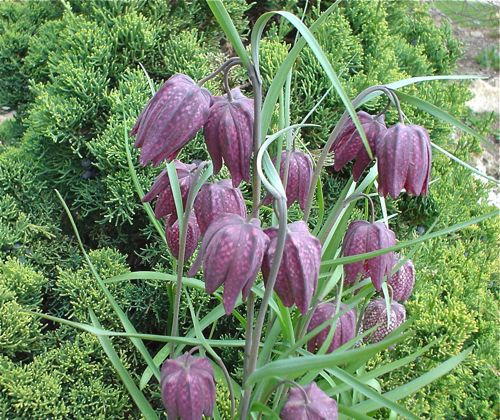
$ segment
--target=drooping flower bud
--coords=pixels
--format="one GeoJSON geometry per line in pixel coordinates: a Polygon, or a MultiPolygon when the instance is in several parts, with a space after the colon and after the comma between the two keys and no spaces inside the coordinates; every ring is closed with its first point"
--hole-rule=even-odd
{"type": "Polygon", "coordinates": [[[393,295],[393,299],[399,302],[403,302],[407,300],[411,295],[414,286],[415,280],[415,268],[413,263],[410,259],[405,262],[397,272],[388,280],[388,285],[392,286],[393,295]]]}
{"type": "Polygon", "coordinates": [[[233,186],[237,188],[242,180],[250,181],[250,172],[251,156],[253,148],[253,130],[254,112],[253,101],[242,94],[239,88],[235,88],[231,92],[232,99],[230,100],[227,95],[213,98],[213,103],[210,109],[208,120],[204,128],[204,134],[208,150],[214,164],[214,173],[218,173],[221,168],[223,159],[232,177],[233,186]]]}
{"type": "MultiPolygon", "coordinates": [[[[371,161],[361,137],[353,121],[350,118],[344,125],[340,133],[333,143],[331,149],[335,154],[334,169],[339,172],[350,160],[356,160],[353,169],[353,178],[356,182],[371,161]]],[[[373,154],[375,155],[378,146],[378,142],[384,135],[387,130],[384,119],[384,115],[377,117],[371,115],[363,111],[359,111],[357,115],[360,121],[373,154]]]]}
{"type": "Polygon", "coordinates": [[[208,416],[212,416],[216,398],[216,389],[213,369],[209,360],[204,357],[194,357],[187,353],[174,359],[167,359],[163,364],[161,371],[161,390],[162,400],[169,419],[194,420],[201,420],[203,415],[208,416]]]}
{"type": "Polygon", "coordinates": [[[280,414],[282,420],[338,420],[338,411],[337,402],[320,389],[314,381],[302,389],[295,387],[290,388],[287,400],[280,414]]]}
{"type": "Polygon", "coordinates": [[[223,305],[228,315],[232,312],[239,293],[242,292],[244,300],[247,297],[260,269],[265,251],[269,243],[269,238],[261,229],[259,220],[255,218],[248,222],[240,216],[235,214],[220,215],[209,227],[203,239],[199,258],[189,273],[195,273],[199,267],[200,262],[203,262],[206,293],[213,293],[224,283],[223,305]]]}
{"type": "Polygon", "coordinates": [[[211,223],[224,213],[230,213],[239,215],[243,218],[246,214],[246,206],[241,192],[238,188],[234,188],[229,180],[222,180],[215,183],[205,184],[200,190],[194,202],[194,207],[201,232],[204,235],[211,223]]]}
{"type": "Polygon", "coordinates": [[[394,198],[398,197],[403,188],[410,194],[415,196],[428,194],[428,188],[430,177],[432,159],[431,144],[427,131],[422,126],[398,123],[388,129],[377,148],[377,155],[379,184],[378,188],[379,194],[385,197],[389,195],[394,198]]]}
{"type": "MultiPolygon", "coordinates": [[[[155,215],[158,220],[172,213],[174,220],[177,218],[177,213],[173,194],[166,168],[158,176],[154,182],[149,192],[145,194],[142,200],[144,202],[148,202],[158,197],[155,206],[155,215]]],[[[185,207],[188,194],[194,179],[194,173],[198,166],[197,163],[185,164],[178,160],[174,162],[179,183],[183,204],[185,207]]]]}
{"type": "MultiPolygon", "coordinates": [[[[175,258],[179,258],[179,239],[180,237],[179,220],[171,214],[167,217],[165,226],[167,243],[172,254],[175,258]]],[[[187,234],[186,238],[185,253],[184,259],[187,260],[192,256],[197,247],[199,239],[201,234],[199,229],[194,211],[192,211],[188,219],[187,234]]]]}
{"type": "MultiPolygon", "coordinates": [[[[342,247],[342,254],[346,257],[371,252],[396,245],[395,233],[380,222],[371,223],[366,221],[354,221],[349,226],[345,235],[342,247]]],[[[392,268],[394,265],[394,257],[393,253],[387,253],[370,259],[344,265],[345,279],[345,284],[349,286],[353,284],[361,277],[370,277],[375,289],[380,291],[384,276],[390,276],[392,268]]]]}
{"type": "MultiPolygon", "coordinates": [[[[327,354],[331,352],[355,337],[356,331],[356,313],[355,309],[350,309],[337,319],[335,331],[331,342],[327,350],[327,354]]],[[[307,329],[308,333],[326,321],[333,318],[335,314],[336,305],[333,303],[322,303],[316,308],[307,329]]],[[[309,352],[313,352],[319,350],[328,337],[331,327],[325,327],[322,331],[309,341],[307,347],[309,352]]],[[[341,304],[339,310],[344,311],[347,305],[341,304]]]]}
{"type": "Polygon", "coordinates": [[[379,325],[377,329],[363,340],[367,342],[375,343],[380,341],[388,335],[392,331],[401,325],[406,319],[406,314],[405,307],[397,302],[393,301],[391,305],[390,321],[389,325],[388,323],[385,299],[380,298],[370,302],[366,308],[363,316],[361,330],[365,332],[376,325],[379,325]]]}
{"type": "Polygon", "coordinates": [[[166,81],[145,107],[132,130],[130,135],[136,135],[135,147],[141,148],[140,163],[144,166],[150,161],[156,166],[164,160],[170,161],[186,143],[194,137],[196,133],[206,122],[211,104],[211,95],[209,91],[199,86],[188,76],[181,74],[175,74],[166,81]]]}
{"type": "MultiPolygon", "coordinates": [[[[307,196],[311,183],[313,172],[313,164],[309,155],[299,151],[291,151],[290,153],[289,166],[286,185],[287,207],[290,207],[296,200],[299,204],[303,211],[306,206],[307,196]]],[[[285,174],[287,151],[283,151],[281,155],[280,172],[280,177],[283,181],[285,174]]]]}
{"type": "MultiPolygon", "coordinates": [[[[285,246],[274,289],[286,307],[290,307],[295,303],[303,315],[307,312],[313,295],[315,291],[319,274],[321,255],[321,243],[317,238],[310,234],[306,223],[302,221],[298,221],[288,225],[287,230],[285,246]]],[[[267,283],[268,276],[271,268],[276,250],[277,242],[277,228],[271,228],[266,230],[266,234],[272,239],[265,255],[262,268],[265,283],[267,283]]]]}

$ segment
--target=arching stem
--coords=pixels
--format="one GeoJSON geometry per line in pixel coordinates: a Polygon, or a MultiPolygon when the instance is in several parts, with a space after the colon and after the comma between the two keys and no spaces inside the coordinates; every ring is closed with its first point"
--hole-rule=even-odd
{"type": "Polygon", "coordinates": [[[214,72],[208,75],[203,78],[198,82],[198,86],[202,86],[208,81],[214,78],[215,77],[226,68],[226,66],[230,65],[236,62],[241,62],[240,58],[238,57],[232,57],[219,66],[214,72]]]}

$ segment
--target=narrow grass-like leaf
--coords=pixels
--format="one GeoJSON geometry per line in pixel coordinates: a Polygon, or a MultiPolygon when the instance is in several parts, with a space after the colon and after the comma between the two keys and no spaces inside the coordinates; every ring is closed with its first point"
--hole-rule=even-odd
{"type": "MultiPolygon", "coordinates": [[[[110,339],[104,336],[98,336],[98,339],[103,349],[113,366],[141,413],[147,420],[154,419],[159,419],[155,411],[146,399],[144,395],[137,387],[130,374],[125,367],[113,347],[110,339]]],[[[90,317],[95,327],[102,328],[96,316],[92,310],[89,310],[90,317]]]]}
{"type": "Polygon", "coordinates": [[[438,107],[426,101],[421,99],[397,90],[395,92],[399,99],[417,108],[434,116],[439,119],[448,123],[460,129],[461,130],[478,138],[483,142],[487,141],[483,136],[445,111],[438,107]]]}
{"type": "Polygon", "coordinates": [[[341,369],[335,366],[328,369],[339,379],[343,382],[349,385],[355,390],[368,397],[370,400],[375,402],[381,406],[391,409],[405,418],[409,419],[418,420],[418,417],[399,404],[396,403],[385,397],[374,390],[370,387],[364,384],[348,373],[341,369]]]}
{"type": "Polygon", "coordinates": [[[219,0],[208,0],[207,3],[218,23],[223,30],[232,46],[240,58],[244,66],[247,68],[251,67],[250,59],[243,43],[238,33],[232,20],[224,6],[223,2],[219,0]]]}
{"type": "MultiPolygon", "coordinates": [[[[453,357],[417,378],[405,384],[400,386],[393,390],[383,394],[387,398],[396,401],[406,397],[416,392],[449,372],[461,363],[472,352],[472,346],[457,355],[453,357]]],[[[358,412],[365,413],[373,411],[381,407],[380,403],[373,401],[365,401],[353,407],[358,412]]]]}
{"type": "Polygon", "coordinates": [[[397,245],[379,250],[347,257],[343,257],[331,260],[326,260],[321,263],[322,266],[329,266],[352,263],[382,255],[390,252],[395,251],[421,243],[425,241],[458,231],[488,219],[499,215],[500,211],[493,211],[493,212],[471,219],[465,222],[459,223],[439,231],[424,235],[416,239],[399,242],[397,245]]]}
{"type": "Polygon", "coordinates": [[[477,175],[497,184],[500,184],[500,181],[486,174],[474,167],[463,161],[451,153],[442,148],[436,144],[432,142],[431,141],[431,146],[438,151],[457,163],[466,168],[477,175]]]}
{"type": "MultiPolygon", "coordinates": [[[[137,332],[135,328],[114,298],[100,276],[93,264],[85,249],[75,222],[69,209],[63,198],[57,190],[55,191],[69,219],[81,250],[88,265],[90,270],[103,293],[113,309],[127,333],[136,334],[137,332]]],[[[147,364],[153,371],[156,378],[160,381],[160,374],[153,361],[149,352],[142,341],[136,337],[131,336],[131,340],[147,364]]]]}
{"type": "MultiPolygon", "coordinates": [[[[133,162],[129,144],[127,129],[124,123],[124,144],[127,160],[130,175],[135,188],[143,207],[144,208],[149,219],[152,224],[162,240],[167,245],[167,243],[164,229],[160,223],[156,218],[153,210],[150,203],[143,203],[142,199],[144,195],[144,192],[137,176],[133,162]]],[[[167,246],[166,246],[168,254],[173,258],[167,246]]]]}
{"type": "Polygon", "coordinates": [[[366,415],[358,412],[352,408],[342,404],[338,403],[338,407],[339,413],[340,414],[339,419],[344,420],[344,419],[367,420],[372,420],[373,418],[366,415]]]}

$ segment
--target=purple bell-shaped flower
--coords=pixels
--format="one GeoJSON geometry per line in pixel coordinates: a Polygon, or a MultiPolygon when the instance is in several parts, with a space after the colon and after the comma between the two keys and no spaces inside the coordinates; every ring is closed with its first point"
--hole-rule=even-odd
{"type": "MultiPolygon", "coordinates": [[[[351,309],[338,318],[333,338],[327,350],[327,354],[331,352],[355,337],[356,331],[356,313],[355,309],[351,309]]],[[[335,314],[336,305],[333,303],[321,303],[315,310],[308,326],[307,331],[309,332],[333,317],[335,314]]],[[[320,349],[328,337],[331,327],[326,327],[309,341],[307,347],[309,352],[314,352],[320,349]]],[[[346,306],[341,303],[339,310],[341,311],[345,310],[346,306]]]]}
{"type": "MultiPolygon", "coordinates": [[[[310,234],[307,225],[302,220],[288,225],[287,230],[285,246],[274,289],[286,307],[290,307],[295,303],[303,315],[307,312],[313,295],[315,291],[319,274],[321,255],[321,243],[317,238],[310,234]]],[[[277,228],[271,228],[266,230],[266,234],[272,239],[265,255],[262,267],[265,284],[268,278],[276,250],[277,242],[277,228]]]]}
{"type": "MultiPolygon", "coordinates": [[[[388,283],[391,287],[393,292],[393,299],[399,302],[404,302],[411,296],[413,289],[415,281],[415,268],[413,262],[409,258],[393,276],[388,279],[388,283]]],[[[397,263],[393,264],[396,265],[397,263]]]]}
{"type": "Polygon", "coordinates": [[[211,223],[225,213],[230,213],[245,217],[246,213],[246,206],[241,192],[238,188],[234,188],[229,180],[222,180],[214,183],[205,184],[200,190],[194,202],[194,207],[198,222],[202,235],[204,235],[211,223]]]}
{"type": "MultiPolygon", "coordinates": [[[[144,195],[142,202],[149,202],[156,198],[157,198],[155,206],[155,215],[158,220],[170,214],[176,219],[177,215],[174,198],[166,168],[157,177],[148,193],[144,195]]],[[[174,162],[179,183],[183,205],[186,205],[188,194],[193,182],[195,170],[197,169],[198,165],[194,163],[190,164],[185,164],[178,160],[174,162]]]]}
{"type": "MultiPolygon", "coordinates": [[[[366,221],[354,221],[349,225],[343,241],[342,250],[342,254],[346,257],[370,252],[382,249],[396,245],[395,233],[380,222],[371,223],[366,221]]],[[[394,253],[387,253],[382,255],[357,262],[344,265],[345,279],[345,283],[348,287],[353,284],[361,277],[370,277],[373,284],[376,290],[380,291],[384,276],[390,277],[392,269],[394,265],[394,253]]]]}
{"type": "Polygon", "coordinates": [[[216,389],[213,369],[209,360],[204,357],[194,357],[187,353],[174,359],[167,359],[163,364],[161,371],[161,394],[163,403],[169,419],[194,420],[201,420],[203,415],[210,417],[212,416],[216,398],[216,389]]]}
{"type": "Polygon", "coordinates": [[[207,230],[202,242],[199,258],[189,273],[191,275],[197,271],[201,262],[203,262],[206,293],[213,293],[224,283],[223,305],[228,315],[232,312],[239,293],[242,292],[243,298],[246,299],[261,267],[263,257],[269,242],[268,236],[262,231],[259,220],[254,218],[247,222],[241,216],[234,214],[224,214],[217,217],[207,230]]]}
{"type": "Polygon", "coordinates": [[[388,319],[387,317],[386,304],[384,298],[380,298],[370,302],[366,308],[363,316],[361,328],[362,331],[366,331],[375,326],[379,325],[372,334],[365,337],[364,341],[373,343],[381,341],[384,338],[392,331],[401,325],[406,319],[406,314],[405,307],[397,302],[393,301],[391,305],[390,318],[390,324],[387,323],[388,319]]]}
{"type": "Polygon", "coordinates": [[[280,414],[282,420],[338,420],[338,411],[337,402],[320,389],[314,381],[312,383],[303,388],[294,387],[290,388],[287,400],[280,414]]]}
{"type": "Polygon", "coordinates": [[[242,180],[249,181],[252,150],[253,150],[253,132],[254,112],[253,101],[242,94],[239,88],[231,90],[231,99],[226,95],[218,97],[214,97],[207,122],[204,127],[204,134],[208,150],[214,164],[214,173],[217,174],[221,169],[223,159],[231,174],[233,186],[238,187],[242,180]]]}
{"type": "Polygon", "coordinates": [[[150,161],[156,166],[164,160],[171,161],[184,145],[195,136],[196,132],[206,123],[212,98],[209,91],[199,86],[188,76],[181,74],[175,74],[166,81],[145,107],[132,130],[130,135],[136,135],[135,147],[141,148],[140,163],[144,166],[150,161]]]}
{"type": "Polygon", "coordinates": [[[399,123],[389,128],[377,147],[378,177],[379,185],[378,189],[380,195],[385,197],[389,195],[394,198],[398,197],[403,188],[410,194],[416,196],[428,194],[428,188],[430,177],[432,160],[431,143],[427,132],[422,126],[399,123]]]}
{"type": "MultiPolygon", "coordinates": [[[[179,258],[179,240],[180,236],[179,223],[178,219],[171,214],[167,217],[165,226],[167,243],[172,254],[175,258],[179,258]]],[[[187,260],[192,256],[197,247],[199,239],[201,235],[194,212],[192,210],[188,219],[187,234],[186,238],[185,253],[184,259],[187,260]]]]}
{"type": "MultiPolygon", "coordinates": [[[[367,168],[371,161],[360,135],[353,121],[350,118],[344,125],[340,133],[333,143],[331,149],[335,154],[334,169],[339,172],[350,160],[356,160],[353,169],[353,180],[358,181],[362,173],[367,168]]],[[[383,115],[375,117],[363,111],[359,111],[357,115],[360,121],[373,154],[375,154],[378,146],[378,142],[384,135],[387,130],[383,115]]]]}

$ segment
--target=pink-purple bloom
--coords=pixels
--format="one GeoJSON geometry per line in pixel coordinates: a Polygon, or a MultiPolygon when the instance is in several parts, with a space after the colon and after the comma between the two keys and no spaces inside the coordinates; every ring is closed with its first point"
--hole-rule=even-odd
{"type": "Polygon", "coordinates": [[[338,411],[337,402],[320,389],[314,381],[302,389],[295,387],[290,388],[287,400],[280,414],[282,420],[338,420],[338,411]]]}
{"type": "MultiPolygon", "coordinates": [[[[285,246],[274,289],[282,301],[285,306],[290,307],[295,303],[303,315],[307,312],[313,295],[316,289],[319,272],[321,257],[321,243],[316,237],[310,234],[307,225],[302,220],[288,225],[287,229],[285,246]]],[[[273,262],[277,244],[277,228],[271,228],[266,230],[266,234],[272,239],[265,255],[262,268],[265,283],[267,283],[268,276],[273,262]]]]}
{"type": "Polygon", "coordinates": [[[237,188],[233,187],[230,180],[222,180],[215,183],[204,184],[197,196],[194,203],[194,207],[198,222],[202,235],[204,235],[211,223],[225,213],[229,213],[236,214],[242,217],[246,216],[246,206],[241,191],[237,188]]]}
{"type": "MultiPolygon", "coordinates": [[[[355,160],[353,168],[353,180],[358,181],[363,171],[367,168],[371,161],[361,137],[351,118],[350,117],[343,127],[340,133],[335,140],[332,145],[331,151],[335,152],[334,169],[339,172],[349,161],[355,160]]],[[[379,141],[384,135],[387,130],[383,115],[376,117],[360,110],[357,114],[373,154],[375,155],[379,141]]]]}
{"type": "Polygon", "coordinates": [[[407,125],[399,123],[389,128],[377,147],[379,194],[385,197],[389,195],[394,198],[398,197],[403,188],[410,194],[414,196],[427,195],[430,178],[432,159],[431,144],[429,136],[425,128],[417,125],[407,125]]]}
{"type": "Polygon", "coordinates": [[[194,420],[201,420],[203,415],[210,417],[212,416],[216,398],[216,389],[213,369],[209,360],[204,357],[194,357],[187,353],[174,359],[167,359],[163,364],[161,371],[161,394],[163,403],[169,419],[194,420]]]}
{"type": "MultiPolygon", "coordinates": [[[[388,285],[392,287],[393,299],[399,302],[403,302],[407,300],[411,295],[414,286],[415,280],[415,268],[412,260],[408,259],[400,268],[397,272],[388,279],[388,285]]],[[[395,265],[398,263],[396,261],[395,265]]]]}
{"type": "MultiPolygon", "coordinates": [[[[298,202],[301,208],[304,210],[306,206],[307,196],[311,183],[313,172],[313,165],[312,160],[308,154],[298,151],[290,151],[289,166],[286,185],[287,206],[290,207],[294,202],[298,202]]],[[[281,155],[280,172],[280,178],[284,181],[285,175],[287,151],[283,151],[281,155]]]]}
{"type": "Polygon", "coordinates": [[[165,160],[169,161],[173,159],[184,145],[195,136],[196,132],[206,123],[212,98],[209,91],[199,86],[188,76],[181,74],[175,74],[166,81],[145,107],[130,134],[136,136],[135,147],[141,148],[140,163],[144,166],[150,161],[156,166],[165,160]]]}
{"type": "MultiPolygon", "coordinates": [[[[396,245],[396,240],[394,232],[387,227],[384,223],[379,222],[371,223],[367,221],[354,221],[349,226],[345,235],[342,247],[342,254],[346,257],[384,249],[396,245]]],[[[384,276],[390,277],[394,262],[394,253],[387,253],[382,255],[357,262],[346,264],[344,265],[345,277],[345,285],[351,285],[361,278],[370,277],[375,289],[380,291],[384,276]]]]}
{"type": "MultiPolygon", "coordinates": [[[[159,175],[154,182],[149,192],[145,194],[142,200],[144,202],[149,202],[156,198],[155,211],[156,218],[160,219],[172,213],[175,220],[177,213],[173,194],[166,168],[159,175]]],[[[184,206],[186,205],[187,197],[190,189],[194,180],[194,173],[198,166],[196,163],[186,164],[178,160],[174,162],[179,183],[182,200],[184,206]]]]}
{"type": "Polygon", "coordinates": [[[362,331],[366,331],[375,326],[378,325],[376,329],[364,339],[364,341],[373,343],[378,342],[385,338],[388,334],[401,325],[406,319],[406,312],[404,306],[394,300],[390,306],[390,322],[388,325],[388,320],[385,300],[383,298],[379,298],[370,302],[366,308],[363,316],[361,328],[362,331]]]}
{"type": "MultiPolygon", "coordinates": [[[[331,352],[354,338],[356,333],[356,312],[354,308],[347,311],[336,320],[336,327],[330,345],[328,346],[327,353],[331,352]]],[[[335,316],[336,304],[328,302],[319,304],[314,312],[307,329],[308,333],[313,330],[328,320],[332,319],[335,316]]],[[[328,337],[331,327],[327,326],[309,341],[307,347],[309,352],[314,352],[320,349],[328,337]]],[[[344,311],[347,307],[343,304],[341,304],[338,311],[344,311]]]]}
{"type": "Polygon", "coordinates": [[[220,286],[224,285],[223,303],[227,315],[233,311],[238,296],[241,291],[244,299],[248,297],[252,286],[260,270],[264,253],[269,243],[269,239],[260,226],[260,221],[256,218],[247,221],[239,215],[233,214],[226,214],[218,216],[208,229],[203,239],[199,258],[194,267],[190,270],[190,274],[197,271],[199,264],[203,263],[206,293],[214,293],[220,286]]]}
{"type": "Polygon", "coordinates": [[[237,188],[243,179],[248,182],[250,178],[250,169],[253,146],[253,132],[254,112],[253,101],[242,94],[239,88],[231,90],[231,99],[226,95],[213,98],[213,103],[210,109],[207,122],[204,127],[204,134],[208,150],[214,165],[214,173],[217,174],[221,170],[223,159],[231,174],[233,186],[237,188]]]}
{"type": "MultiPolygon", "coordinates": [[[[197,247],[199,239],[201,235],[194,212],[192,210],[187,221],[187,231],[184,260],[187,260],[192,256],[197,247]]],[[[165,226],[167,243],[172,254],[175,258],[179,258],[179,239],[180,237],[179,220],[172,214],[166,218],[165,226]]]]}

